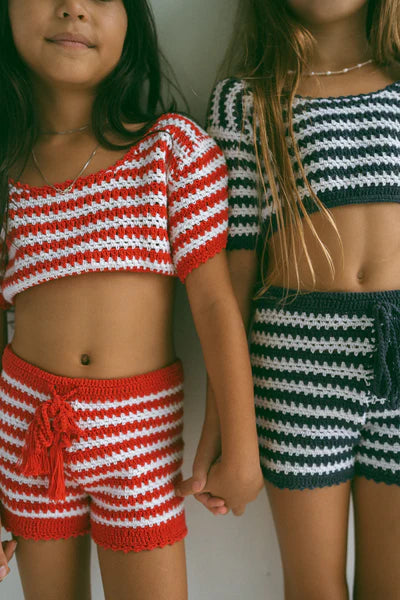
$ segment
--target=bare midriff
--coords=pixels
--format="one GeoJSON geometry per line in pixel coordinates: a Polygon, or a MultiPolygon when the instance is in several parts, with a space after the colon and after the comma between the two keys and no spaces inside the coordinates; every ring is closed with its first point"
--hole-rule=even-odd
{"type": "MultiPolygon", "coordinates": [[[[17,295],[15,299],[15,332],[12,342],[13,351],[23,359],[49,372],[63,376],[102,379],[128,377],[149,372],[170,364],[175,360],[172,329],[175,278],[158,274],[138,272],[100,272],[67,277],[37,285],[17,295]]],[[[92,137],[80,134],[70,142],[78,141],[83,144],[82,156],[78,157],[76,165],[70,166],[70,159],[77,154],[60,135],[55,137],[47,149],[48,155],[57,159],[46,168],[52,175],[52,181],[63,181],[78,169],[78,164],[94,145],[92,137]]],[[[116,151],[100,148],[85,175],[107,168],[125,155],[126,149],[116,151]]],[[[23,171],[23,181],[32,186],[40,186],[44,182],[30,161],[23,171]]],[[[21,168],[15,167],[10,176],[18,178],[21,168]]]]}
{"type": "Polygon", "coordinates": [[[15,334],[12,341],[13,351],[23,359],[49,372],[68,377],[80,377],[102,379],[127,377],[152,371],[172,363],[175,359],[172,330],[174,287],[174,278],[150,273],[106,273],[102,272],[68,277],[35,286],[15,297],[15,334]]]}
{"type": "MultiPolygon", "coordinates": [[[[321,240],[328,250],[335,266],[335,272],[333,276],[319,244],[308,226],[304,227],[305,239],[313,265],[315,274],[315,285],[303,250],[299,243],[294,251],[298,257],[300,288],[305,290],[362,292],[400,289],[400,203],[370,203],[349,205],[330,209],[342,242],[342,249],[334,229],[322,213],[313,213],[310,218],[321,240]]],[[[280,245],[275,233],[269,243],[268,258],[268,274],[273,273],[275,265],[279,263],[279,255],[274,253],[274,245],[277,253],[280,245]]],[[[290,259],[288,287],[297,289],[297,281],[293,258],[290,259]]],[[[271,283],[276,286],[283,286],[285,282],[281,270],[276,270],[271,283]]]]}

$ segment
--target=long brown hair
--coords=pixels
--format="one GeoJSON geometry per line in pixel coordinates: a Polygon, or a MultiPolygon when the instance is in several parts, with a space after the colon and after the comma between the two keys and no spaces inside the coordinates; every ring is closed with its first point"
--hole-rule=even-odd
{"type": "MultiPolygon", "coordinates": [[[[284,284],[289,282],[289,266],[294,267],[297,278],[297,289],[300,290],[299,261],[293,250],[299,240],[315,285],[315,273],[304,235],[304,226],[307,225],[321,247],[333,278],[335,269],[330,253],[319,236],[310,218],[298,189],[296,178],[301,177],[312,202],[334,228],[341,244],[340,236],[331,213],[321,202],[313,191],[303,167],[293,128],[292,104],[301,77],[308,69],[315,45],[314,37],[296,18],[285,0],[239,0],[234,33],[222,68],[225,75],[234,75],[244,80],[253,94],[254,104],[253,133],[256,156],[262,191],[266,193],[264,176],[268,178],[272,200],[272,208],[276,215],[278,235],[271,238],[274,250],[278,240],[280,262],[269,276],[265,277],[268,238],[266,234],[262,255],[262,288],[259,294],[264,293],[278,269],[282,272],[284,284]],[[300,172],[295,174],[286,135],[300,172]]],[[[370,45],[373,59],[379,64],[389,64],[400,61],[400,0],[369,0],[367,8],[366,35],[370,45]]]]}

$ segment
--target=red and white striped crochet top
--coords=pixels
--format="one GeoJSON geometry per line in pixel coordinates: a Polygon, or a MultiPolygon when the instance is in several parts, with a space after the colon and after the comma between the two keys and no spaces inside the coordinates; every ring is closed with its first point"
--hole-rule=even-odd
{"type": "MultiPolygon", "coordinates": [[[[49,186],[35,187],[9,180],[9,211],[6,243],[9,258],[1,288],[0,307],[9,308],[17,294],[35,285],[67,276],[91,272],[114,271],[151,272],[178,277],[183,281],[190,272],[226,247],[228,210],[227,201],[227,172],[223,154],[213,140],[191,120],[179,114],[170,113],[162,116],[154,123],[146,137],[130,148],[123,158],[107,169],[79,178],[70,192],[61,195],[49,186]]],[[[56,187],[64,189],[72,182],[68,181],[56,187]]]]}

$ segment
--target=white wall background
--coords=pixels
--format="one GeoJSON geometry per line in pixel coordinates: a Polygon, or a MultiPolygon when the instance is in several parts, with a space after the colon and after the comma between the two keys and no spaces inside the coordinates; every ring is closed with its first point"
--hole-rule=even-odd
{"type": "MultiPolygon", "coordinates": [[[[245,515],[239,519],[232,516],[214,517],[192,499],[187,500],[187,518],[190,532],[187,541],[187,553],[190,600],[283,600],[283,586],[278,546],[266,496],[263,492],[256,501],[248,507],[245,515]]],[[[209,94],[230,35],[236,0],[152,0],[152,5],[155,13],[161,45],[174,70],[190,106],[192,116],[203,124],[209,94]]],[[[199,345],[187,305],[184,289],[180,286],[178,290],[176,309],[176,342],[178,354],[183,359],[186,376],[185,433],[186,448],[184,474],[189,475],[203,418],[204,404],[205,374],[199,345]]],[[[12,572],[0,587],[0,598],[7,600],[24,600],[15,563],[12,572]]],[[[94,554],[92,569],[93,589],[93,600],[103,600],[100,577],[94,554]]],[[[349,575],[353,569],[353,542],[352,535],[349,545],[349,575]]]]}

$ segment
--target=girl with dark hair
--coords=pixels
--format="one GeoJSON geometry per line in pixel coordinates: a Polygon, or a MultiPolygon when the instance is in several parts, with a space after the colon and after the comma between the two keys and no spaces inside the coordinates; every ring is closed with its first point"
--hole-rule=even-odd
{"type": "Polygon", "coordinates": [[[355,512],[356,560],[354,597],[358,600],[398,599],[400,587],[400,171],[400,2],[396,0],[285,0],[240,0],[236,27],[227,62],[231,77],[218,83],[211,100],[208,129],[225,152],[230,177],[229,256],[233,283],[245,322],[251,322],[251,352],[261,464],[279,538],[287,600],[347,599],[346,559],[349,501],[352,492],[355,512]]]}
{"type": "Polygon", "coordinates": [[[2,526],[12,532],[14,540],[3,543],[0,555],[0,580],[8,573],[8,563],[15,549],[25,595],[31,600],[90,599],[88,531],[97,544],[105,596],[113,600],[169,598],[179,600],[187,597],[183,538],[186,533],[183,500],[173,492],[179,480],[182,457],[183,378],[181,362],[175,357],[172,333],[172,308],[175,276],[185,281],[224,435],[221,442],[221,459],[201,480],[216,513],[230,510],[239,515],[261,487],[251,379],[245,332],[232,289],[224,251],[227,234],[226,162],[216,143],[189,118],[163,109],[160,92],[161,76],[154,23],[146,0],[8,0],[0,5],[0,157],[3,270],[1,300],[3,311],[15,305],[15,335],[8,346],[3,318],[2,373],[0,379],[0,505],[2,526]]]}

